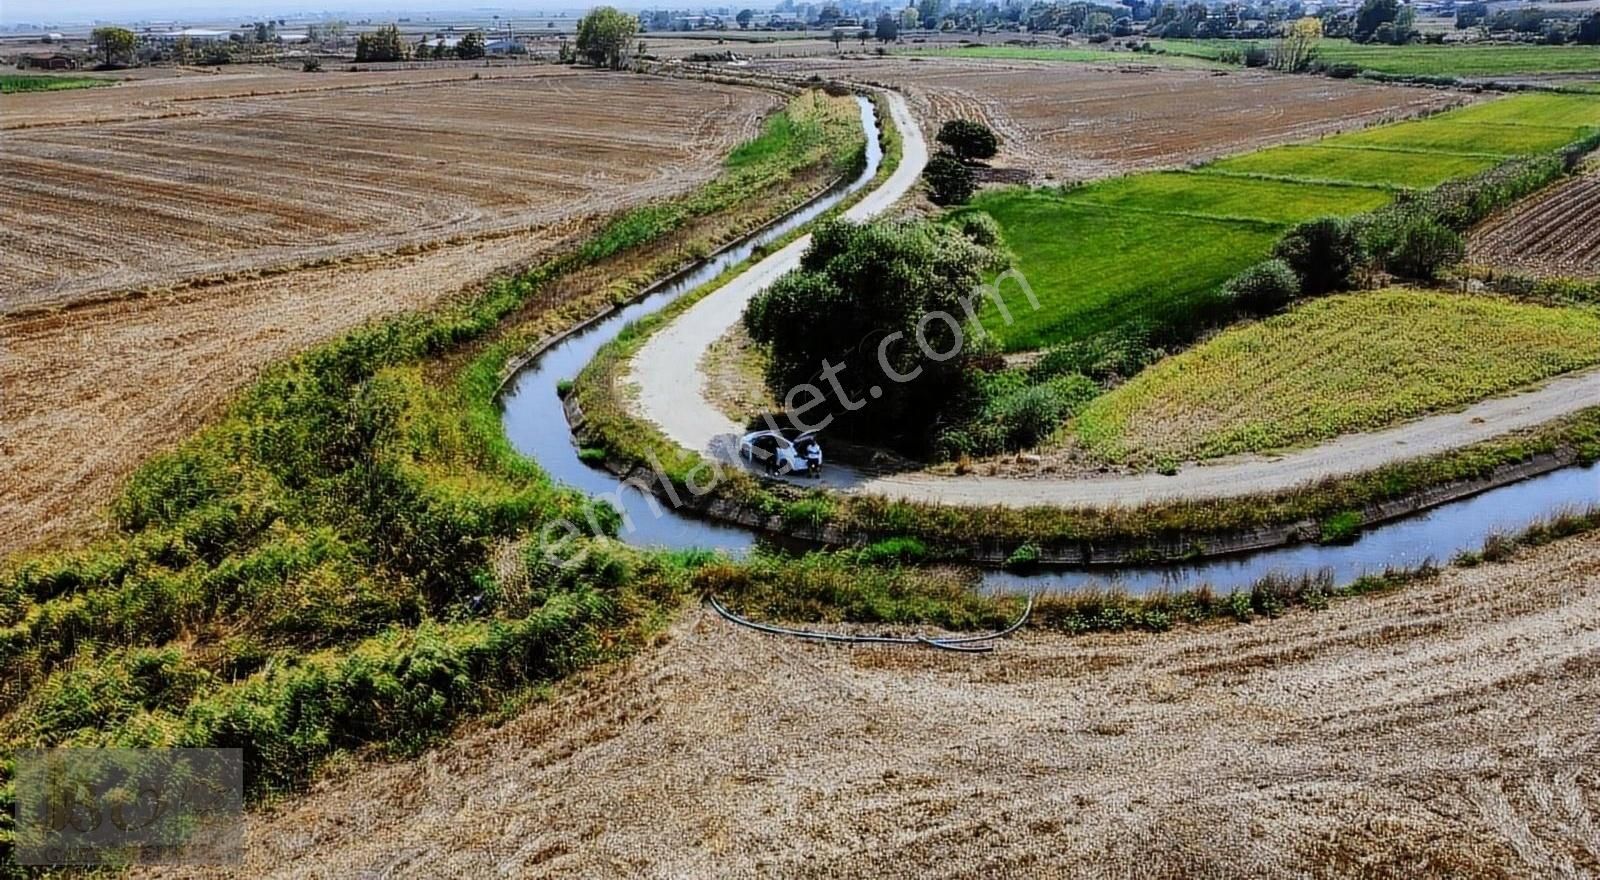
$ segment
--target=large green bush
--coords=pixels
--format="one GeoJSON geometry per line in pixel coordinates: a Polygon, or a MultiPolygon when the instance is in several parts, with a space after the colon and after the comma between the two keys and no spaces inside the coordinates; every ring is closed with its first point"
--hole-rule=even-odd
{"type": "Polygon", "coordinates": [[[1271,259],[1253,266],[1229,281],[1223,288],[1224,298],[1240,310],[1259,315],[1276,311],[1288,305],[1300,292],[1300,276],[1282,259],[1271,259]]]}
{"type": "Polygon", "coordinates": [[[1324,217],[1303,223],[1289,230],[1274,247],[1274,257],[1284,262],[1299,276],[1301,289],[1305,294],[1314,296],[1348,288],[1364,257],[1362,243],[1352,222],[1340,217],[1324,217]]]}
{"type": "Polygon", "coordinates": [[[941,153],[929,160],[923,171],[923,176],[929,187],[930,199],[937,205],[954,205],[963,204],[970,200],[976,188],[975,178],[970,168],[950,154],[941,153]]]}
{"type": "Polygon", "coordinates": [[[785,275],[751,302],[743,322],[753,338],[771,351],[767,381],[778,399],[793,407],[796,422],[814,427],[828,421],[831,429],[866,439],[915,443],[943,409],[965,371],[964,299],[971,295],[995,255],[948,225],[926,221],[882,222],[860,225],[834,220],[819,226],[798,270],[785,275]],[[817,404],[807,385],[825,395],[817,404]],[[914,376],[905,382],[893,376],[914,376]],[[885,375],[885,363],[895,375],[885,375]]]}
{"type": "Polygon", "coordinates": [[[1397,234],[1393,249],[1385,258],[1385,267],[1392,273],[1404,277],[1430,281],[1436,279],[1442,270],[1463,260],[1466,250],[1463,236],[1431,218],[1418,218],[1402,227],[1397,234]]]}
{"type": "Polygon", "coordinates": [[[994,132],[984,124],[969,119],[953,119],[944,123],[935,139],[961,161],[968,162],[991,158],[998,152],[999,142],[994,132]]]}

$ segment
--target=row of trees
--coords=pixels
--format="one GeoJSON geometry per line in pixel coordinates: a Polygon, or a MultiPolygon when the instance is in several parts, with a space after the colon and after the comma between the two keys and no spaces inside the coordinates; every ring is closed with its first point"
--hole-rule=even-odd
{"type": "MultiPolygon", "coordinates": [[[[868,40],[875,39],[884,44],[898,41],[901,23],[898,19],[884,12],[877,20],[874,28],[861,27],[854,35],[863,46],[868,40]]],[[[851,35],[843,28],[834,28],[830,34],[830,39],[837,49],[843,41],[851,35]]]]}
{"type": "Polygon", "coordinates": [[[476,31],[465,34],[453,48],[446,47],[442,40],[429,45],[425,42],[418,45],[413,56],[396,26],[391,25],[375,31],[359,35],[357,39],[356,61],[373,63],[403,61],[408,57],[441,59],[451,57],[466,59],[477,59],[486,55],[486,42],[482,32],[476,31]]]}

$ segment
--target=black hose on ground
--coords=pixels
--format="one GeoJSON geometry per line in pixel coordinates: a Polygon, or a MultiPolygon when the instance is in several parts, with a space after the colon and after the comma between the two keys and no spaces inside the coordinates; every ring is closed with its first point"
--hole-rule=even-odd
{"type": "Polygon", "coordinates": [[[1024,610],[1017,620],[1004,629],[990,633],[956,637],[932,637],[921,635],[901,637],[840,634],[790,628],[756,622],[731,612],[713,596],[707,596],[710,605],[721,617],[735,624],[765,633],[809,640],[843,644],[881,644],[918,645],[961,653],[986,653],[994,650],[994,645],[978,644],[1007,637],[1025,625],[1033,609],[1035,597],[1029,593],[1024,610]]]}

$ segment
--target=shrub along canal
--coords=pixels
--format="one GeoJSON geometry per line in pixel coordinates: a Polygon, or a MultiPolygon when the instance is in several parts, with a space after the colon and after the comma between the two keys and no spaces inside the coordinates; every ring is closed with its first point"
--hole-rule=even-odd
{"type": "MultiPolygon", "coordinates": [[[[682,513],[604,469],[583,461],[573,440],[558,386],[575,378],[596,353],[633,322],[657,312],[753,256],[759,248],[784,238],[868,185],[876,177],[883,155],[873,103],[860,97],[862,123],[867,135],[866,161],[859,175],[763,230],[648,291],[642,298],[570,333],[534,356],[510,379],[502,395],[503,423],[513,446],[543,467],[555,480],[611,502],[629,525],[621,536],[633,544],[674,549],[706,549],[744,555],[766,539],[751,530],[682,513]]],[[[1220,592],[1247,589],[1266,576],[1331,573],[1336,583],[1346,584],[1365,574],[1448,561],[1457,555],[1478,550],[1492,534],[1516,531],[1564,511],[1600,505],[1600,465],[1570,467],[1433,508],[1427,512],[1369,529],[1350,543],[1296,545],[1189,564],[1097,566],[1089,568],[1050,568],[1031,572],[987,571],[983,588],[990,592],[1067,591],[1117,586],[1134,595],[1208,587],[1220,592]]]]}

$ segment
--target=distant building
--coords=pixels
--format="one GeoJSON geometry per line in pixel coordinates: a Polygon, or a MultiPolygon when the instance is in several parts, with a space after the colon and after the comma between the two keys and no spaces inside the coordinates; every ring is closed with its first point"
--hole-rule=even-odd
{"type": "Polygon", "coordinates": [[[19,60],[19,67],[33,69],[56,70],[70,70],[77,69],[79,65],[78,59],[61,53],[40,53],[24,55],[19,60]]]}
{"type": "Polygon", "coordinates": [[[143,36],[152,42],[169,44],[177,42],[181,39],[186,39],[191,43],[215,43],[228,41],[232,35],[230,31],[198,28],[187,28],[173,31],[147,34],[143,36]]]}
{"type": "Polygon", "coordinates": [[[501,37],[488,41],[485,45],[485,51],[490,54],[501,55],[518,55],[527,54],[528,48],[518,39],[506,37],[501,37]]]}

